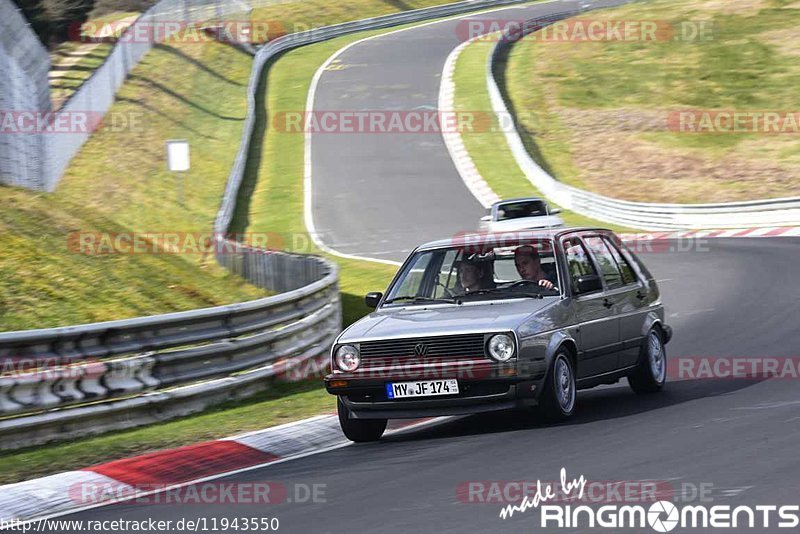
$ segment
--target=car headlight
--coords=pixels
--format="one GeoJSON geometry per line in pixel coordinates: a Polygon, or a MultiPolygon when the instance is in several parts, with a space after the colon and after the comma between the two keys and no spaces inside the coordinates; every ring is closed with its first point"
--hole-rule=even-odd
{"type": "Polygon", "coordinates": [[[337,366],[341,371],[351,372],[357,369],[360,363],[360,357],[358,349],[352,345],[343,345],[336,350],[335,359],[337,366]]]}
{"type": "Polygon", "coordinates": [[[488,346],[489,355],[494,359],[501,362],[509,361],[514,355],[515,350],[513,338],[506,334],[496,334],[489,339],[488,346]]]}

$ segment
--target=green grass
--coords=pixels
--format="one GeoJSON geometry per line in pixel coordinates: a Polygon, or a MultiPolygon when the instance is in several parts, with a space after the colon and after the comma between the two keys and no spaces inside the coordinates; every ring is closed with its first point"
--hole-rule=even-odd
{"type": "Polygon", "coordinates": [[[60,45],[51,53],[50,88],[51,99],[54,109],[59,109],[69,98],[92,74],[97,68],[101,66],[114,47],[109,43],[99,43],[91,44],[69,41],[60,45]]]}
{"type": "MultiPolygon", "coordinates": [[[[246,400],[221,405],[201,414],[135,430],[116,432],[83,440],[0,454],[0,483],[8,483],[153,451],[227,436],[335,411],[335,399],[322,388],[319,379],[292,385],[278,384],[265,393],[246,400]]],[[[240,214],[237,223],[250,232],[263,231],[278,234],[285,240],[288,250],[295,249],[306,253],[319,251],[309,246],[292,246],[292,235],[308,238],[302,218],[303,135],[265,135],[263,147],[255,142],[258,165],[249,170],[247,187],[255,187],[247,218],[240,214]]],[[[294,50],[283,55],[265,72],[263,82],[268,89],[270,111],[304,109],[308,86],[316,69],[337,49],[368,34],[359,34],[294,50]]],[[[340,279],[345,325],[368,313],[362,297],[368,290],[383,290],[396,269],[389,265],[331,258],[341,266],[340,279]]],[[[102,198],[117,195],[110,181],[97,195],[89,210],[105,209],[129,224],[136,211],[117,203],[105,207],[102,198]]],[[[192,128],[207,127],[205,113],[192,106],[193,113],[183,118],[184,132],[174,132],[176,126],[158,125],[168,131],[159,134],[161,138],[189,136],[192,128]]],[[[76,167],[72,184],[65,181],[59,192],[68,191],[70,197],[93,197],[91,178],[78,179],[89,167],[76,167]]],[[[198,74],[184,65],[162,64],[159,55],[146,57],[147,66],[161,65],[170,87],[179,87],[172,78],[198,74]]],[[[234,97],[235,91],[217,84],[199,104],[205,109],[212,107],[211,98],[221,106],[236,106],[222,101],[234,97]]],[[[159,100],[163,96],[150,85],[131,81],[123,91],[146,91],[146,101],[159,100]]],[[[228,68],[203,57],[203,65],[230,76],[228,69],[238,70],[235,52],[228,51],[228,68]]],[[[214,167],[213,158],[222,158],[221,165],[236,152],[229,147],[230,154],[220,154],[211,142],[208,154],[196,154],[208,166],[214,167]]],[[[133,150],[136,145],[106,138],[112,163],[120,158],[112,152],[133,150]]],[[[174,204],[171,182],[153,194],[157,203],[174,204]]],[[[12,191],[25,199],[45,197],[44,205],[52,205],[53,196],[12,191]]],[[[132,180],[131,190],[118,193],[124,197],[138,195],[140,187],[132,180]]],[[[200,203],[207,195],[187,194],[186,200],[200,203]]],[[[103,144],[85,149],[91,154],[100,153],[103,144]]],[[[72,227],[81,223],[55,221],[57,226],[72,227]]],[[[267,124],[263,114],[258,122],[261,129],[267,124]]],[[[156,183],[149,181],[140,188],[157,187],[156,183]]],[[[146,151],[138,154],[141,160],[148,161],[146,151]]],[[[90,257],[86,262],[90,267],[97,258],[90,257]]],[[[162,49],[161,53],[170,55],[176,52],[162,49]]],[[[160,155],[161,143],[152,153],[160,155]]],[[[37,226],[38,231],[46,230],[43,223],[37,226]]],[[[122,177],[131,169],[120,169],[122,177]]],[[[214,129],[215,140],[222,133],[214,129]]],[[[201,176],[196,178],[209,180],[211,176],[201,176]]],[[[28,274],[17,282],[25,283],[28,274]]],[[[12,190],[0,189],[4,195],[12,190]]],[[[210,82],[205,78],[195,83],[210,82]]],[[[178,217],[173,213],[164,217],[178,217]]]]}
{"type": "MultiPolygon", "coordinates": [[[[478,132],[463,132],[462,137],[464,144],[479,172],[495,192],[502,198],[509,198],[529,196],[542,196],[519,168],[507,143],[498,121],[491,110],[491,105],[484,74],[494,43],[479,40],[467,46],[460,55],[457,61],[453,79],[456,87],[454,105],[457,111],[480,111],[492,116],[491,128],[478,132]]],[[[568,226],[599,226],[619,231],[631,231],[623,227],[598,221],[564,209],[560,215],[568,226]]]]}
{"type": "Polygon", "coordinates": [[[800,35],[795,31],[800,19],[800,5],[784,0],[766,0],[731,3],[707,0],[653,0],[588,14],[577,18],[589,19],[666,21],[678,28],[681,23],[704,21],[711,30],[706,41],[673,39],[647,42],[556,43],[526,38],[513,46],[508,63],[506,89],[514,108],[520,115],[524,139],[531,153],[561,181],[603,194],[634,200],[676,202],[709,202],[800,195],[800,138],[796,135],[730,134],[688,134],[667,129],[666,118],[671,110],[691,109],[751,111],[794,111],[800,108],[800,35]]]}
{"type": "MultiPolygon", "coordinates": [[[[87,33],[93,34],[104,26],[125,19],[138,16],[137,12],[115,12],[89,20],[84,24],[81,34],[86,38],[86,42],[75,40],[63,42],[50,52],[51,65],[50,74],[50,84],[51,98],[54,109],[59,109],[68,99],[92,74],[102,64],[113,49],[113,43],[94,43],[89,40],[87,33]]],[[[122,27],[115,24],[114,29],[118,29],[122,27]]]]}
{"type": "Polygon", "coordinates": [[[266,294],[218,266],[213,257],[194,254],[81,255],[70,251],[68,240],[72,231],[131,232],[210,232],[240,137],[246,107],[245,91],[252,61],[251,57],[225,45],[214,43],[202,46],[192,45],[158,46],[136,67],[118,95],[109,115],[136,123],[133,128],[104,128],[96,132],[73,160],[55,193],[47,194],[0,186],[0,286],[0,331],[60,326],[199,308],[252,299],[266,294]],[[185,205],[178,203],[175,177],[165,169],[164,141],[174,138],[188,138],[192,148],[192,169],[185,174],[185,205]]]}
{"type": "Polygon", "coordinates": [[[222,404],[201,414],[166,423],[84,439],[70,443],[43,446],[6,453],[0,453],[0,484],[7,484],[67,470],[78,469],[105,462],[163,449],[167,449],[269,427],[324,413],[335,413],[335,398],[319,387],[319,380],[291,384],[277,383],[270,390],[246,400],[222,404]]]}

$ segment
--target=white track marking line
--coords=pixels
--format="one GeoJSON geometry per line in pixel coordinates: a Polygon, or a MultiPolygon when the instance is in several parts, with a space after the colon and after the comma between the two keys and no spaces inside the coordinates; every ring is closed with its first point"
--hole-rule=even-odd
{"type": "MultiPolygon", "coordinates": [[[[492,12],[519,9],[559,2],[563,0],[547,0],[549,1],[527,3],[475,11],[419,24],[406,28],[397,29],[363,38],[348,44],[335,52],[318,68],[312,79],[307,96],[306,105],[306,115],[313,113],[315,97],[319,82],[326,69],[341,55],[352,47],[370,40],[384,37],[398,33],[466,17],[492,12]]],[[[313,242],[322,250],[332,255],[343,258],[400,266],[401,262],[345,253],[336,250],[323,242],[316,230],[313,218],[312,193],[313,184],[312,175],[312,160],[311,155],[312,135],[311,131],[306,131],[304,137],[304,222],[307,230],[313,242]]]]}

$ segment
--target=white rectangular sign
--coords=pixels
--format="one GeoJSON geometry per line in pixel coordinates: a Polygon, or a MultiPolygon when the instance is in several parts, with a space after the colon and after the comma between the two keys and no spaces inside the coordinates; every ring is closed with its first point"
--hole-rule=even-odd
{"type": "Polygon", "coordinates": [[[167,147],[167,157],[168,167],[170,171],[180,172],[189,170],[190,166],[189,145],[187,140],[168,140],[166,145],[167,147]]]}

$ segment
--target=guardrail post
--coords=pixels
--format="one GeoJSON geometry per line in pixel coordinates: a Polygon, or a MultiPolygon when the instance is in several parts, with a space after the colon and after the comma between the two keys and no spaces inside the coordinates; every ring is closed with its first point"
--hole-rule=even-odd
{"type": "Polygon", "coordinates": [[[19,411],[24,408],[21,404],[16,402],[11,398],[10,393],[16,383],[14,377],[7,376],[5,377],[0,377],[0,415],[19,411]]]}

